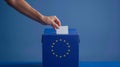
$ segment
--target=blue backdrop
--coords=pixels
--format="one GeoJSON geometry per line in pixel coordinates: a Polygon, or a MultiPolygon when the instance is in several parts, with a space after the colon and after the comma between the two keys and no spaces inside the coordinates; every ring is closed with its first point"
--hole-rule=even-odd
{"type": "MultiPolygon", "coordinates": [[[[71,28],[75,28],[78,30],[80,37],[81,40],[79,52],[80,61],[120,61],[120,0],[27,0],[32,6],[43,14],[46,15],[55,15],[61,20],[62,24],[63,25],[67,25],[71,28]]],[[[21,61],[42,61],[42,48],[41,37],[45,28],[50,27],[48,26],[44,26],[32,20],[21,14],[9,6],[3,1],[5,0],[1,0],[0,5],[0,62],[7,61],[14,61],[12,62],[21,61]]]]}

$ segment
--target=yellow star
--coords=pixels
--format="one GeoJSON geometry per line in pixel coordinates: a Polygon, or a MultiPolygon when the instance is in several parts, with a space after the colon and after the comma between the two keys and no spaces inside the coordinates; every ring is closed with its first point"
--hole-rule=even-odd
{"type": "Polygon", "coordinates": [[[52,54],[55,55],[54,51],[52,54]]]}
{"type": "Polygon", "coordinates": [[[65,43],[68,45],[69,45],[69,43],[65,43]]]}
{"type": "Polygon", "coordinates": [[[70,46],[67,47],[70,48],[70,46]]]}
{"type": "Polygon", "coordinates": [[[66,57],[66,55],[63,56],[66,57]]]}
{"type": "Polygon", "coordinates": [[[58,56],[61,58],[62,58],[62,56],[58,56]]]}
{"type": "Polygon", "coordinates": [[[61,41],[62,41],[62,39],[58,40],[61,41]]]}
{"type": "Polygon", "coordinates": [[[55,50],[52,49],[51,51],[53,52],[55,50]]]}
{"type": "Polygon", "coordinates": [[[51,47],[53,48],[55,46],[52,45],[51,47]]]}
{"type": "Polygon", "coordinates": [[[66,41],[67,40],[64,40],[64,44],[66,41]]]}
{"type": "Polygon", "coordinates": [[[68,51],[66,54],[69,55],[68,51]]]}
{"type": "Polygon", "coordinates": [[[54,41],[52,44],[53,45],[55,45],[54,41]]]}
{"type": "Polygon", "coordinates": [[[58,42],[58,40],[55,41],[58,42]]]}
{"type": "Polygon", "coordinates": [[[58,57],[57,53],[56,56],[57,57],[58,57]]]}
{"type": "Polygon", "coordinates": [[[68,52],[70,52],[70,49],[68,49],[68,52]]]}

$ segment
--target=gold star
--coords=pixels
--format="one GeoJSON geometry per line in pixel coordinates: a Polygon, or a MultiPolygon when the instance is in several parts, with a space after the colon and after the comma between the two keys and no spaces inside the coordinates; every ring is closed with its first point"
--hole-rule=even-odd
{"type": "Polygon", "coordinates": [[[58,42],[58,40],[55,41],[58,42]]]}
{"type": "Polygon", "coordinates": [[[65,43],[68,45],[69,45],[69,43],[65,43]]]}
{"type": "Polygon", "coordinates": [[[63,56],[66,57],[66,55],[63,56]]]}
{"type": "Polygon", "coordinates": [[[68,49],[68,52],[70,52],[70,49],[68,49]]]}
{"type": "Polygon", "coordinates": [[[62,39],[58,40],[61,41],[62,41],[62,39]]]}
{"type": "Polygon", "coordinates": [[[63,41],[66,42],[66,40],[63,41]]]}
{"type": "Polygon", "coordinates": [[[62,58],[62,56],[58,56],[61,58],[62,58]]]}
{"type": "Polygon", "coordinates": [[[67,47],[70,48],[70,46],[67,47]]]}
{"type": "Polygon", "coordinates": [[[69,55],[68,51],[66,54],[69,55]]]}
{"type": "Polygon", "coordinates": [[[53,48],[55,46],[52,45],[51,47],[53,48]]]}
{"type": "Polygon", "coordinates": [[[55,45],[54,41],[52,44],[53,45],[55,45]]]}
{"type": "Polygon", "coordinates": [[[56,56],[57,57],[58,57],[57,53],[56,56]]]}
{"type": "Polygon", "coordinates": [[[55,50],[52,49],[51,51],[53,52],[55,50]]]}
{"type": "Polygon", "coordinates": [[[52,54],[55,55],[54,51],[52,54]]]}

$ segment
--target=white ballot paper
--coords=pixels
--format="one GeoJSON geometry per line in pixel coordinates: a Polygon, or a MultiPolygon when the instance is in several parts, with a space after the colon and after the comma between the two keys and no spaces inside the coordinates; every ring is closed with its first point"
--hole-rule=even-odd
{"type": "Polygon", "coordinates": [[[56,29],[56,34],[68,34],[68,26],[60,26],[59,29],[56,29]]]}

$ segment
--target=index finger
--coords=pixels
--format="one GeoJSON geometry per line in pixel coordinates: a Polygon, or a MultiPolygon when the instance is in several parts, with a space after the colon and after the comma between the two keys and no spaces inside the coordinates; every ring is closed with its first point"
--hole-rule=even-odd
{"type": "Polygon", "coordinates": [[[56,17],[55,23],[59,25],[57,26],[61,26],[61,21],[56,17]]]}

